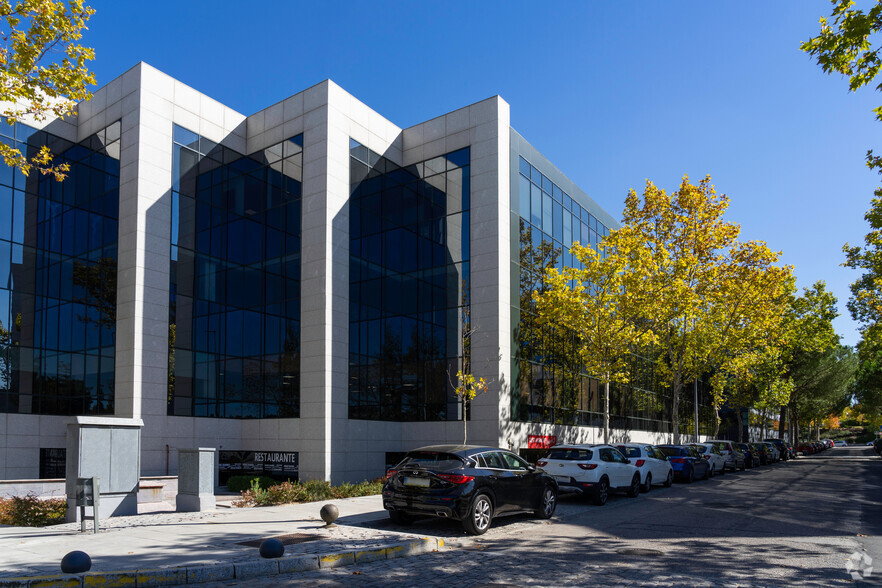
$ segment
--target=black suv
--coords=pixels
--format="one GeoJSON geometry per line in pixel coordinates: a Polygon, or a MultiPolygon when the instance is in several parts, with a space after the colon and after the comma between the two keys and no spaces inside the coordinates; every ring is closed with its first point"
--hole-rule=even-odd
{"type": "Polygon", "coordinates": [[[554,479],[511,452],[494,447],[459,445],[439,445],[419,448],[408,452],[403,460],[386,474],[387,478],[382,491],[383,505],[395,524],[409,524],[416,517],[440,517],[461,521],[466,532],[476,535],[485,533],[496,515],[528,511],[546,519],[554,515],[559,487],[554,479]]]}

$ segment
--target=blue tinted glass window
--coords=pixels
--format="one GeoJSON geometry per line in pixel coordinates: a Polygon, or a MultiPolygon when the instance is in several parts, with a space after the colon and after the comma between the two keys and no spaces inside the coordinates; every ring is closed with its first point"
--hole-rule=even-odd
{"type": "Polygon", "coordinates": [[[542,231],[550,235],[553,231],[552,200],[551,196],[547,193],[543,193],[542,200],[542,231]]]}
{"type": "Polygon", "coordinates": [[[542,181],[541,186],[544,191],[550,194],[553,192],[553,183],[546,176],[542,175],[542,181]]]}
{"type": "Polygon", "coordinates": [[[562,205],[556,199],[553,203],[553,228],[552,235],[556,241],[561,241],[563,238],[563,212],[562,205]]]}
{"type": "Polygon", "coordinates": [[[571,246],[574,240],[572,236],[572,216],[570,212],[564,209],[563,214],[563,221],[562,240],[563,244],[567,249],[571,246]]]}
{"type": "MultiPolygon", "coordinates": [[[[352,145],[351,168],[350,231],[351,239],[350,258],[350,343],[349,418],[384,420],[445,420],[454,416],[447,411],[451,401],[443,376],[445,368],[435,363],[437,357],[456,356],[460,351],[447,346],[457,338],[444,336],[445,315],[461,303],[457,274],[449,269],[469,255],[468,205],[470,200],[467,150],[401,168],[377,154],[352,145]],[[440,327],[440,336],[432,331],[432,325],[440,327]]],[[[513,195],[513,208],[531,208],[531,192],[528,180],[525,193],[513,195]]]]}
{"type": "Polygon", "coordinates": [[[270,147],[252,157],[246,157],[179,127],[175,129],[175,181],[173,185],[169,328],[175,335],[170,373],[169,414],[234,418],[299,417],[300,186],[302,163],[302,141],[299,136],[270,147]]]}
{"type": "Polygon", "coordinates": [[[536,184],[531,184],[531,223],[537,227],[542,227],[542,193],[540,188],[536,184]]]}
{"type": "MultiPolygon", "coordinates": [[[[531,182],[524,176],[519,174],[519,186],[518,190],[519,196],[519,207],[518,211],[520,216],[524,218],[530,218],[531,212],[531,182]]],[[[0,193],[0,198],[2,198],[2,193],[0,193]]]]}
{"type": "Polygon", "coordinates": [[[520,173],[529,178],[531,173],[531,166],[523,157],[519,157],[519,169],[520,173]]]}
{"type": "MultiPolygon", "coordinates": [[[[0,186],[0,321],[4,329],[14,325],[11,334],[18,357],[34,358],[25,363],[14,363],[6,378],[0,378],[0,412],[67,415],[114,414],[114,371],[103,371],[93,362],[87,361],[90,354],[114,354],[116,290],[116,233],[104,235],[104,221],[116,223],[116,209],[104,211],[104,191],[118,191],[118,178],[105,171],[118,169],[112,154],[118,153],[118,122],[99,132],[101,142],[90,136],[80,146],[17,124],[14,133],[20,142],[15,146],[29,151],[49,143],[57,160],[71,163],[66,179],[59,184],[52,176],[14,174],[15,190],[0,186]],[[107,131],[112,130],[114,139],[107,139],[107,131]]],[[[13,178],[10,168],[0,163],[0,178],[13,178]]]]}

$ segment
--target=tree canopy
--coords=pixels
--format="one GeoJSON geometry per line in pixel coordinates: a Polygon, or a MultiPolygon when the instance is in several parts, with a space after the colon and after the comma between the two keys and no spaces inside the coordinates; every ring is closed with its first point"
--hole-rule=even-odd
{"type": "MultiPolygon", "coordinates": [[[[869,210],[864,217],[870,228],[862,246],[853,246],[847,243],[842,247],[847,260],[842,265],[863,272],[851,285],[851,298],[846,305],[855,321],[860,322],[862,339],[858,346],[859,363],[855,394],[868,412],[882,412],[882,188],[877,188],[869,210]]],[[[866,10],[856,8],[854,0],[831,0],[832,10],[830,18],[821,17],[821,33],[802,44],[801,49],[814,57],[825,73],[839,73],[847,78],[850,92],[872,83],[878,75],[882,66],[878,48],[873,48],[872,39],[882,28],[882,0],[878,0],[866,10]]],[[[868,151],[866,156],[867,166],[882,173],[882,158],[868,151]]],[[[882,121],[882,106],[873,109],[877,119],[882,121]]],[[[874,87],[878,91],[882,90],[881,82],[874,87]]]]}
{"type": "Polygon", "coordinates": [[[622,231],[632,233],[635,241],[644,243],[651,253],[649,278],[640,283],[652,294],[646,311],[656,336],[656,349],[662,354],[657,368],[663,381],[672,389],[674,442],[678,444],[680,434],[679,407],[682,385],[700,379],[708,370],[748,351],[775,344],[793,284],[791,267],[777,267],[778,256],[761,241],[738,242],[740,226],[722,218],[730,201],[725,195],[717,194],[708,177],[695,186],[685,176],[678,190],[670,195],[648,181],[642,199],[632,189],[626,201],[622,231]]]}
{"type": "Polygon", "coordinates": [[[626,231],[613,231],[599,246],[597,250],[574,243],[571,249],[574,258],[580,262],[581,268],[565,267],[561,270],[552,267],[546,270],[546,290],[533,293],[541,320],[555,328],[574,332],[579,343],[577,349],[582,365],[604,385],[604,442],[609,442],[610,381],[625,384],[629,383],[632,363],[630,353],[633,348],[650,344],[654,339],[649,323],[644,316],[654,294],[640,283],[648,279],[651,271],[650,253],[641,241],[634,241],[634,234],[626,231]]]}
{"type": "MultiPolygon", "coordinates": [[[[87,61],[94,59],[94,50],[78,44],[87,21],[95,12],[80,0],[20,0],[15,2],[0,0],[0,8],[2,45],[0,49],[0,101],[3,105],[1,114],[8,124],[30,118],[41,122],[50,116],[65,117],[73,112],[77,102],[91,97],[87,87],[95,82],[94,75],[87,70],[87,61]]],[[[49,148],[45,146],[29,157],[13,146],[0,142],[0,152],[7,166],[16,166],[26,175],[34,169],[62,180],[68,169],[66,164],[53,165],[49,148]]]]}

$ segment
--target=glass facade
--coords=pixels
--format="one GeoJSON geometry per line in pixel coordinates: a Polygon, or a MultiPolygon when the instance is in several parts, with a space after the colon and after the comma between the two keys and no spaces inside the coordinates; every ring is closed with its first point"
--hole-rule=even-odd
{"type": "Polygon", "coordinates": [[[302,134],[246,157],[179,126],[174,126],[170,293],[168,415],[231,418],[300,417],[300,291],[302,134]]]}
{"type": "Polygon", "coordinates": [[[30,157],[43,145],[49,146],[57,163],[68,163],[71,167],[63,183],[34,171],[28,177],[0,162],[0,413],[71,415],[108,415],[114,412],[115,327],[119,189],[119,121],[78,144],[18,123],[10,126],[0,121],[0,138],[30,157]]]}
{"type": "Polygon", "coordinates": [[[469,148],[403,168],[351,140],[349,418],[406,421],[457,420],[457,403],[451,384],[461,366],[469,361],[469,148]]]}
{"type": "MultiPolygon", "coordinates": [[[[532,293],[544,287],[545,268],[579,267],[579,263],[568,250],[575,241],[595,247],[611,230],[521,155],[518,159],[517,182],[512,189],[512,207],[519,243],[516,270],[519,277],[519,293],[512,296],[516,311],[515,349],[516,385],[512,400],[513,420],[602,427],[603,421],[603,388],[597,379],[585,372],[578,355],[576,338],[573,333],[540,326],[536,318],[532,293]]],[[[654,367],[654,358],[636,352],[632,356],[631,384],[626,386],[610,384],[610,426],[614,428],[660,432],[670,432],[672,399],[669,391],[659,384],[654,367]]],[[[709,388],[705,382],[699,382],[700,424],[703,434],[712,433],[714,415],[709,400],[709,388]]],[[[684,393],[680,417],[686,433],[694,432],[694,395],[684,393]]]]}

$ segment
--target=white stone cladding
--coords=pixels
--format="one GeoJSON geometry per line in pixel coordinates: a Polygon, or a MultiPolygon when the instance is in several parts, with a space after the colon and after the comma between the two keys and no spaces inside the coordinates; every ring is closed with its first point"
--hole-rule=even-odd
{"type": "MultiPolygon", "coordinates": [[[[510,107],[498,95],[406,129],[399,128],[328,79],[247,117],[142,62],[95,92],[92,99],[79,105],[77,118],[38,125],[67,139],[79,141],[117,121],[121,121],[120,187],[116,348],[115,417],[143,419],[141,464],[144,477],[177,472],[177,450],[208,446],[221,450],[299,451],[301,479],[360,480],[383,475],[386,452],[400,452],[419,445],[462,441],[462,422],[395,422],[348,419],[350,138],[402,166],[470,147],[471,318],[476,331],[472,343],[472,372],[490,382],[490,389],[473,402],[468,441],[517,449],[526,446],[527,434],[556,435],[566,441],[595,441],[599,437],[596,429],[510,422],[511,316],[510,107]],[[303,133],[300,418],[239,420],[167,415],[168,318],[173,130],[175,123],[245,155],[303,133]]],[[[37,478],[40,448],[65,447],[65,417],[0,413],[0,480],[37,478]]],[[[630,432],[628,440],[658,440],[657,434],[630,432]]]]}

